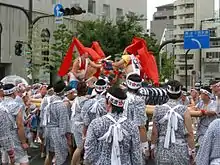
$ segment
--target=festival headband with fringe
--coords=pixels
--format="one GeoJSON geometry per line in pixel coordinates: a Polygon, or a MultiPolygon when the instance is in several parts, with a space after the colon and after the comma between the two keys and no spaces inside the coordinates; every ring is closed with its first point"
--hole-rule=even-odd
{"type": "Polygon", "coordinates": [[[107,93],[106,98],[110,101],[112,105],[119,107],[123,108],[122,107],[124,106],[124,102],[126,101],[117,98],[112,95],[109,93],[107,93]]]}
{"type": "Polygon", "coordinates": [[[132,89],[137,89],[141,88],[141,86],[142,82],[135,82],[131,80],[127,79],[126,78],[126,83],[129,88],[132,89]]]}
{"type": "Polygon", "coordinates": [[[105,85],[97,85],[96,83],[94,84],[95,88],[98,92],[102,92],[107,89],[107,84],[108,86],[107,81],[105,85]]]}
{"type": "Polygon", "coordinates": [[[205,94],[209,96],[211,99],[212,94],[207,90],[203,89],[200,89],[200,92],[205,94]]]}
{"type": "Polygon", "coordinates": [[[72,93],[73,91],[75,96],[76,94],[77,96],[76,91],[77,93],[76,88],[75,90],[74,88],[70,90],[65,92],[64,95],[66,96],[72,93]]]}
{"type": "Polygon", "coordinates": [[[10,95],[17,91],[17,87],[16,86],[10,89],[4,90],[3,91],[4,95],[10,95]]]}

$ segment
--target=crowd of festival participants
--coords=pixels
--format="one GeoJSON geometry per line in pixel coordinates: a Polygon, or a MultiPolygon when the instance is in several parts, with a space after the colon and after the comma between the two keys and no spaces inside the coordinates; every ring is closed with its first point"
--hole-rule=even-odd
{"type": "Polygon", "coordinates": [[[120,61],[101,64],[96,63],[89,60],[86,53],[75,60],[69,79],[66,84],[62,79],[52,85],[36,84],[29,86],[22,84],[1,84],[0,97],[0,143],[2,164],[5,165],[9,163],[14,164],[29,165],[28,148],[37,148],[38,141],[40,145],[41,158],[45,158],[45,165],[63,165],[67,164],[76,165],[84,164],[89,165],[145,165],[149,159],[153,159],[157,165],[187,165],[191,164],[204,165],[216,165],[220,164],[220,119],[218,119],[220,112],[220,82],[213,82],[208,86],[203,86],[196,84],[188,93],[183,87],[181,83],[175,80],[171,80],[159,88],[157,87],[144,86],[143,77],[140,76],[138,61],[133,55],[124,55],[120,61]],[[85,81],[85,71],[89,65],[98,68],[119,67],[121,64],[126,66],[126,71],[119,81],[110,76],[99,76],[94,83],[85,81]],[[158,96],[165,91],[164,99],[154,102],[155,106],[152,118],[146,114],[146,104],[155,98],[155,94],[151,92],[156,90],[158,96]],[[34,99],[42,99],[40,107],[38,107],[30,101],[34,99]],[[194,118],[191,117],[191,111],[195,111],[200,112],[200,115],[194,118]],[[150,137],[147,136],[149,128],[148,121],[153,123],[150,137]]]}

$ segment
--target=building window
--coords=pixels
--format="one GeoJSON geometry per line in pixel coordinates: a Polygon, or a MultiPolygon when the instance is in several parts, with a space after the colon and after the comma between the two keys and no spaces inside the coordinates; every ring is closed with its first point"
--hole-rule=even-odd
{"type": "Polygon", "coordinates": [[[215,72],[215,73],[219,72],[219,63],[215,63],[213,62],[209,64],[207,62],[204,66],[204,72],[208,72],[211,73],[215,72]]]}
{"type": "Polygon", "coordinates": [[[216,37],[218,35],[216,34],[217,28],[211,28],[207,30],[211,31],[210,32],[210,37],[216,37]]]}
{"type": "Polygon", "coordinates": [[[163,16],[159,17],[155,17],[154,20],[166,20],[167,18],[167,16],[163,16]]]}
{"type": "Polygon", "coordinates": [[[169,16],[169,19],[174,20],[172,19],[176,19],[176,16],[169,16]]]}
{"type": "Polygon", "coordinates": [[[88,0],[88,13],[91,13],[96,14],[96,1],[92,0],[88,0]]]}
{"type": "Polygon", "coordinates": [[[120,19],[123,15],[123,10],[124,9],[118,8],[116,10],[116,19],[120,19]]]}
{"type": "Polygon", "coordinates": [[[220,47],[220,41],[212,41],[211,40],[210,45],[211,48],[220,47]]]}
{"type": "Polygon", "coordinates": [[[186,3],[185,8],[193,8],[194,6],[194,4],[187,4],[186,3]]]}
{"type": "Polygon", "coordinates": [[[218,59],[220,59],[220,52],[206,52],[206,58],[213,59],[213,58],[218,59]]]}
{"type": "Polygon", "coordinates": [[[103,17],[106,18],[110,18],[110,5],[104,4],[103,5],[103,17]]]}

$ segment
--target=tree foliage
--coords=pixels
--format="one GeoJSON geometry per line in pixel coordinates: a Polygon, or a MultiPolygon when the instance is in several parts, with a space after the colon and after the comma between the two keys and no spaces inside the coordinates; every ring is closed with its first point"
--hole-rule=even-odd
{"type": "Polygon", "coordinates": [[[73,32],[68,29],[67,29],[66,25],[62,24],[60,25],[59,25],[57,30],[53,32],[53,38],[54,42],[51,47],[51,52],[49,58],[50,63],[50,67],[52,67],[52,72],[57,73],[57,71],[59,68],[62,62],[63,58],[65,55],[71,42],[72,42],[73,32]]]}
{"type": "Polygon", "coordinates": [[[162,58],[162,67],[160,75],[160,80],[163,81],[166,79],[172,79],[172,78],[174,71],[175,67],[174,69],[174,63],[175,57],[173,56],[167,57],[169,56],[165,53],[163,53],[161,54],[162,58]]]}

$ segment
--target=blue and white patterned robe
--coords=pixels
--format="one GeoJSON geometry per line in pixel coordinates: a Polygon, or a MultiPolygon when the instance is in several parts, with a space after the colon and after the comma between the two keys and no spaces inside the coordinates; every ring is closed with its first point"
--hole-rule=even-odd
{"type": "MultiPolygon", "coordinates": [[[[198,126],[197,129],[197,133],[196,131],[197,135],[199,144],[203,143],[202,142],[203,137],[206,131],[207,130],[210,123],[217,118],[217,113],[216,116],[204,116],[199,118],[198,126]]],[[[208,105],[207,108],[208,111],[213,111],[217,112],[217,102],[212,100],[211,101],[208,105]]],[[[204,103],[201,101],[195,106],[200,109],[204,109],[205,107],[204,108],[204,103]]]]}
{"type": "Polygon", "coordinates": [[[0,104],[8,110],[8,113],[10,117],[12,126],[10,132],[11,130],[12,139],[14,144],[15,154],[15,159],[19,159],[22,158],[27,155],[26,151],[22,148],[21,143],[20,139],[19,141],[18,131],[16,123],[16,119],[19,112],[22,111],[22,112],[24,111],[23,106],[15,101],[16,100],[10,97],[5,97],[2,103],[0,104]]]}
{"type": "Polygon", "coordinates": [[[83,120],[82,115],[81,111],[82,113],[82,108],[84,104],[85,104],[88,99],[87,97],[83,96],[79,97],[76,97],[74,101],[73,100],[72,109],[71,124],[72,128],[72,132],[74,136],[75,142],[78,148],[82,148],[83,146],[83,141],[82,137],[83,129],[83,120]]]}
{"type": "Polygon", "coordinates": [[[14,142],[13,142],[11,130],[13,129],[13,125],[9,118],[8,113],[1,109],[1,102],[0,105],[0,151],[8,151],[14,148],[14,142]]]}
{"type": "MultiPolygon", "coordinates": [[[[97,140],[100,138],[108,131],[110,126],[114,123],[108,118],[105,115],[101,117],[93,120],[90,124],[87,132],[87,136],[84,147],[85,149],[84,159],[89,162],[93,165],[111,165],[111,157],[112,145],[112,141],[108,142],[105,140],[97,140]]],[[[121,123],[121,128],[125,130],[126,134],[126,136],[124,133],[123,139],[119,144],[120,152],[121,165],[142,165],[142,161],[141,158],[142,156],[140,148],[141,147],[140,136],[138,128],[131,120],[128,119],[121,123]]],[[[121,116],[122,118],[122,114],[119,115],[115,114],[109,114],[117,121],[121,116]]],[[[112,137],[109,138],[112,139],[112,137]]]]}
{"type": "MultiPolygon", "coordinates": [[[[176,143],[171,143],[170,141],[169,148],[165,148],[164,145],[166,135],[167,131],[167,127],[168,121],[166,120],[162,123],[160,123],[161,119],[166,115],[169,110],[169,108],[163,105],[161,105],[155,107],[153,118],[153,122],[155,123],[158,133],[158,140],[156,146],[155,159],[155,163],[158,165],[189,165],[188,145],[187,144],[186,133],[185,129],[184,120],[180,120],[179,118],[178,123],[178,128],[175,132],[176,143]]],[[[179,107],[174,109],[175,113],[176,112],[184,119],[184,113],[186,112],[187,108],[187,107],[182,105],[179,107]]],[[[170,99],[166,104],[172,108],[180,104],[178,100],[172,100],[170,99]]]]}
{"type": "Polygon", "coordinates": [[[94,98],[90,99],[87,101],[86,102],[82,108],[82,114],[83,122],[86,127],[88,127],[91,122],[96,118],[103,116],[103,115],[107,114],[106,107],[106,100],[105,95],[98,95],[94,98]]]}
{"type": "Polygon", "coordinates": [[[55,154],[56,159],[56,163],[57,165],[61,165],[66,161],[68,154],[68,147],[66,135],[71,132],[70,123],[67,107],[64,102],[63,102],[61,97],[55,95],[50,98],[51,103],[47,111],[48,111],[49,117],[47,117],[47,119],[51,119],[47,122],[47,124],[45,128],[45,137],[46,147],[47,151],[56,153],[55,154]],[[56,101],[61,101],[57,103],[52,103],[56,101]]]}
{"type": "MultiPolygon", "coordinates": [[[[197,152],[196,163],[198,165],[212,165],[211,162],[215,160],[215,159],[219,159],[218,162],[219,163],[220,163],[220,119],[216,119],[210,124],[203,138],[203,142],[200,146],[198,153],[197,152]]],[[[217,165],[218,164],[213,164],[213,165],[217,165]]]]}
{"type": "Polygon", "coordinates": [[[129,119],[133,121],[137,126],[141,126],[146,125],[147,117],[145,109],[146,105],[145,104],[145,100],[143,99],[144,98],[133,93],[127,92],[127,99],[125,101],[124,109],[125,109],[123,114],[129,119]]]}

